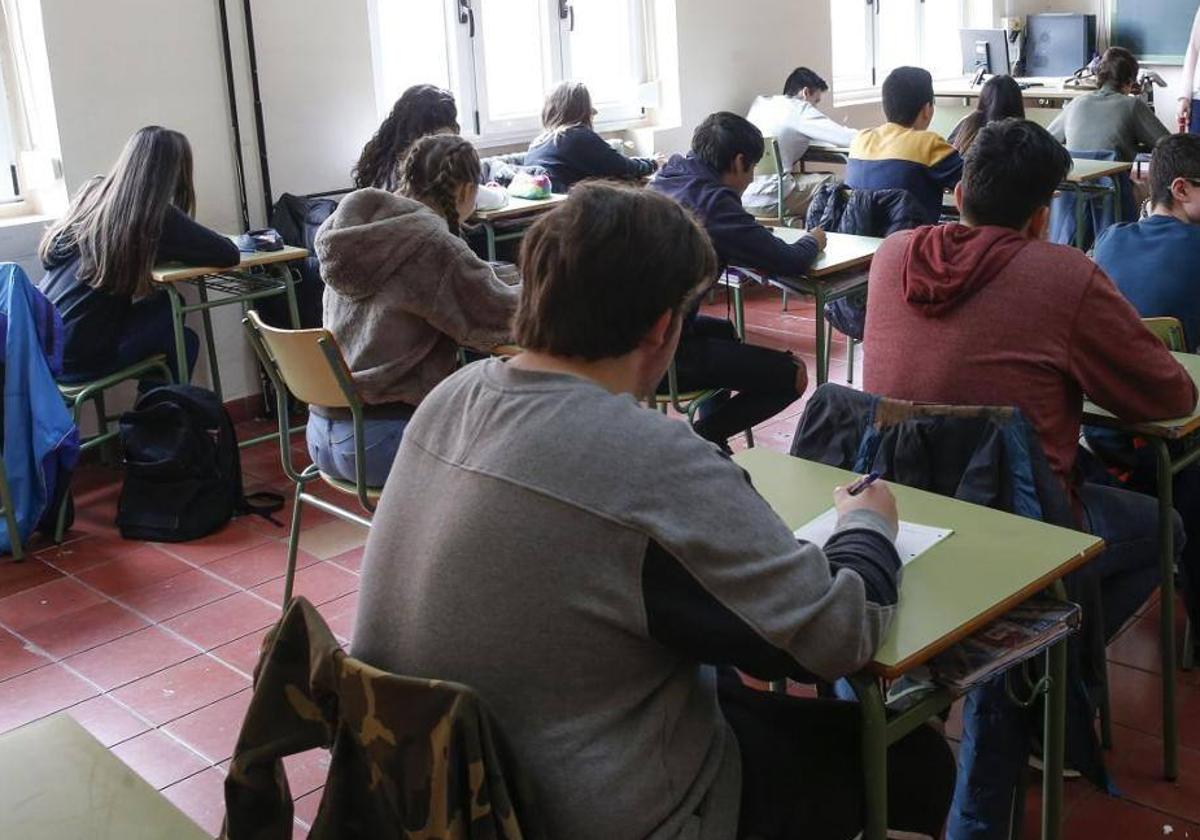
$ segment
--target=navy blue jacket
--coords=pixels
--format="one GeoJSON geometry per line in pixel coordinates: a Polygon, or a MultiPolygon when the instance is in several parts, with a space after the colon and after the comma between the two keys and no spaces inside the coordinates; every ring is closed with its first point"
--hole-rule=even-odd
{"type": "Polygon", "coordinates": [[[582,125],[572,127],[551,135],[540,142],[536,139],[526,154],[523,163],[525,167],[542,166],[551,178],[553,193],[565,193],[577,182],[590,178],[611,178],[632,180],[647,177],[656,171],[657,165],[653,159],[627,157],[614,149],[592,129],[582,125]]]}
{"type": "Polygon", "coordinates": [[[718,173],[710,166],[690,153],[686,156],[674,156],[663,167],[649,187],[675,199],[695,214],[708,233],[722,265],[746,268],[785,278],[803,276],[811,269],[819,255],[817,244],[811,237],[804,237],[793,244],[786,243],[775,236],[744,209],[739,195],[731,188],[721,183],[718,173]]]}

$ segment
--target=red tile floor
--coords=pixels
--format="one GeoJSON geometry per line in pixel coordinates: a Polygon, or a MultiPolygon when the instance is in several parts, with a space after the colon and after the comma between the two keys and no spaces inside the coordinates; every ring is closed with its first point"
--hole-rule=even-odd
{"type": "MultiPolygon", "coordinates": [[[[205,828],[216,834],[222,818],[222,782],[249,699],[252,672],[264,632],[277,618],[286,547],[286,530],[261,520],[242,519],[202,541],[176,545],[124,542],[112,525],[121,477],[117,470],[89,464],[75,478],[78,518],[67,542],[58,547],[35,542],[26,563],[0,562],[0,733],[63,709],[205,828]]],[[[1181,770],[1179,783],[1167,783],[1158,776],[1161,758],[1156,604],[1151,603],[1110,648],[1115,747],[1108,758],[1123,799],[1110,798],[1078,780],[1067,783],[1066,835],[1070,838],[1200,838],[1200,670],[1180,676],[1181,770]]],[[[296,591],[313,601],[342,640],[353,631],[364,530],[308,508],[305,513],[296,591]]],[[[813,364],[812,305],[801,300],[782,313],[778,293],[763,289],[749,291],[746,308],[751,342],[794,351],[813,364]]],[[[296,799],[296,835],[302,837],[317,808],[328,758],[316,750],[286,762],[290,784],[296,799]]],[[[287,490],[275,447],[265,444],[242,453],[247,489],[287,490]]],[[[803,404],[799,403],[755,431],[757,445],[786,451],[803,404]]],[[[845,345],[835,342],[834,382],[845,379],[845,345]]],[[[258,420],[238,427],[244,437],[270,428],[258,420]]],[[[1029,801],[1030,818],[1037,817],[1036,790],[1029,801]]],[[[959,731],[955,715],[947,728],[952,738],[959,731]]],[[[710,311],[725,312],[721,297],[710,311]]]]}

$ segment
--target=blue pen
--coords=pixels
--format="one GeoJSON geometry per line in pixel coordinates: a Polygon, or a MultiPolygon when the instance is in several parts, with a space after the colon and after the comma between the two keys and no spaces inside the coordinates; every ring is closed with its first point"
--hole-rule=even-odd
{"type": "Polygon", "coordinates": [[[848,495],[855,496],[861,493],[875,482],[881,477],[881,473],[874,471],[860,479],[850,486],[847,490],[848,495]]]}

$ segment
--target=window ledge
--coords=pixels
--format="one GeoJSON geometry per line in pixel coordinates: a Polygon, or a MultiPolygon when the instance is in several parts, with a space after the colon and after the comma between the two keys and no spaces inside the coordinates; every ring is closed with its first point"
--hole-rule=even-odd
{"type": "MultiPolygon", "coordinates": [[[[540,128],[534,131],[524,130],[485,135],[476,135],[464,134],[463,136],[474,144],[482,156],[489,154],[498,154],[513,150],[522,151],[542,132],[540,128]]],[[[617,120],[596,124],[593,129],[606,138],[622,132],[637,129],[656,128],[651,121],[643,117],[629,120],[617,120]]]]}
{"type": "Polygon", "coordinates": [[[0,207],[0,228],[11,228],[26,225],[45,224],[54,220],[53,216],[46,214],[35,212],[26,205],[10,213],[5,212],[6,208],[0,207]]]}
{"type": "Polygon", "coordinates": [[[833,108],[839,108],[879,104],[882,100],[881,88],[868,89],[851,91],[840,94],[835,93],[833,100],[833,108]]]}

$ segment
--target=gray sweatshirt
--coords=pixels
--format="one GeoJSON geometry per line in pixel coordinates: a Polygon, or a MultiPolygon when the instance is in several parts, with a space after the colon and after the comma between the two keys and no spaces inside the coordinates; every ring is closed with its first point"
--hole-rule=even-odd
{"type": "MultiPolygon", "coordinates": [[[[865,511],[846,518],[825,549],[797,541],[733,462],[686,426],[574,376],[529,372],[489,359],[456,372],[426,399],[409,425],[374,520],[366,550],[353,655],[393,673],[462,682],[476,689],[495,715],[532,787],[550,837],[580,840],[675,838],[733,840],[741,786],[738,748],[717,704],[714,665],[735,666],[765,679],[813,674],[832,680],[867,663],[894,613],[899,562],[884,520],[865,511]]],[[[827,495],[831,487],[797,489],[827,495]]]]}
{"type": "Polygon", "coordinates": [[[361,189],[347,196],[319,230],[314,243],[324,282],[323,321],[342,349],[360,395],[369,406],[400,402],[415,406],[456,367],[459,344],[486,351],[510,340],[510,325],[520,291],[503,283],[486,261],[479,259],[460,238],[450,233],[445,220],[421,203],[378,189],[361,189]]]}
{"type": "Polygon", "coordinates": [[[1118,161],[1133,161],[1141,147],[1152,148],[1157,141],[1170,133],[1142,98],[1122,94],[1110,85],[1071,101],[1047,128],[1051,134],[1072,151],[1114,151],[1118,161]]]}

